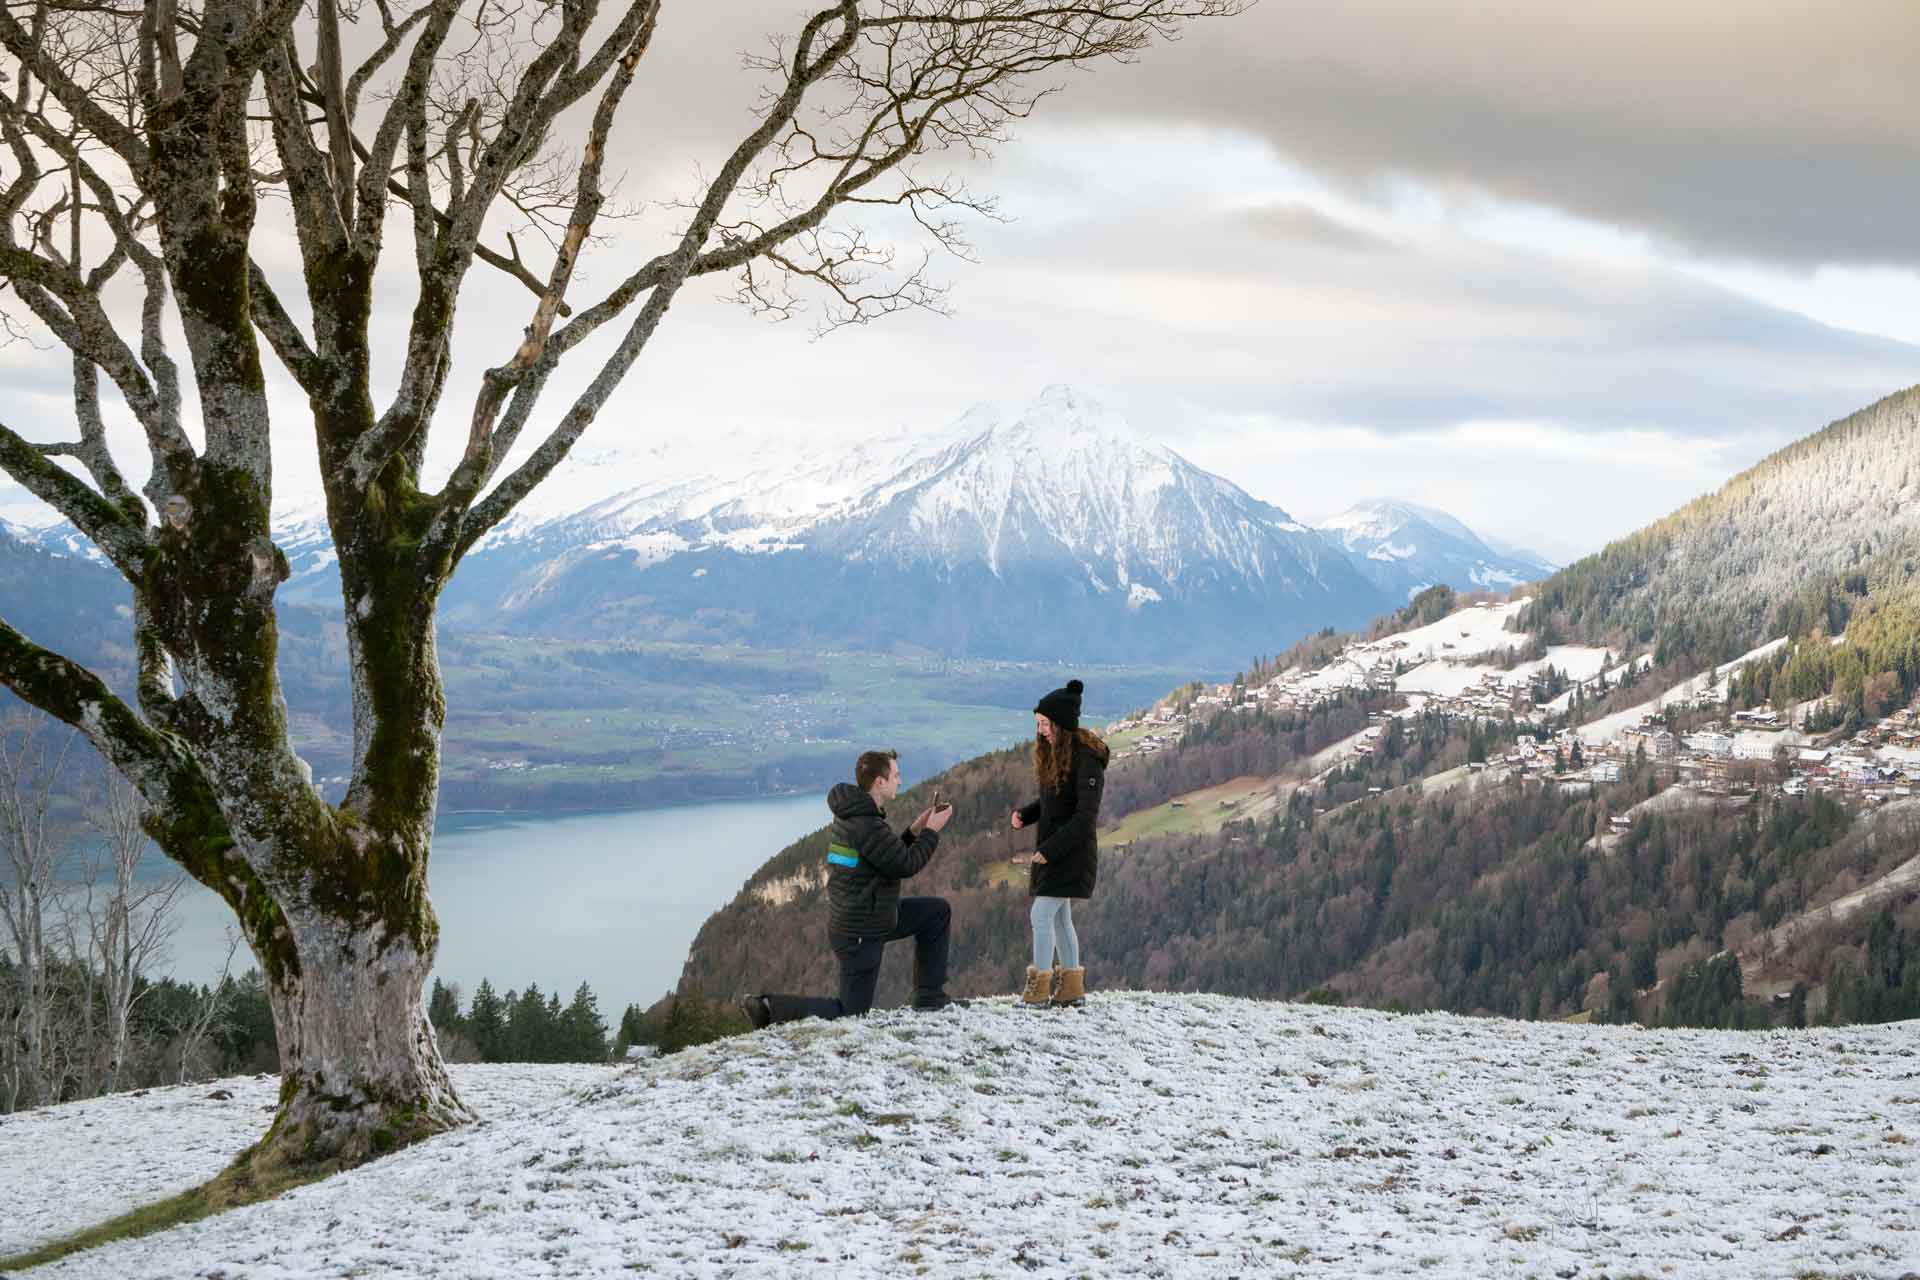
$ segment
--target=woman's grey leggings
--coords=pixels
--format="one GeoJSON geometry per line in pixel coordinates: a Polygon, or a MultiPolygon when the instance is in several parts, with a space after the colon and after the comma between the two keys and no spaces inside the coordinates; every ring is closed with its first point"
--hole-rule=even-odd
{"type": "Polygon", "coordinates": [[[1072,919],[1070,899],[1040,896],[1033,899],[1030,913],[1033,935],[1033,966],[1038,970],[1052,967],[1056,946],[1062,968],[1076,968],[1080,966],[1079,945],[1072,919]]]}

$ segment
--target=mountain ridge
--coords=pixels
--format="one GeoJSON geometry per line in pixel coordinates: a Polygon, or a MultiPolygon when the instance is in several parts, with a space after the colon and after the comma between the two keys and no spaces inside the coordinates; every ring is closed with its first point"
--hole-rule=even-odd
{"type": "Polygon", "coordinates": [[[478,549],[449,591],[444,618],[453,626],[492,616],[511,630],[568,634],[586,602],[603,633],[657,626],[689,640],[762,642],[771,633],[834,647],[850,641],[823,602],[872,600],[879,611],[931,615],[918,643],[955,656],[1135,662],[1193,660],[1218,668],[1245,656],[1215,637],[1239,628],[1302,635],[1327,626],[1351,627],[1392,608],[1426,580],[1457,576],[1465,588],[1519,582],[1519,572],[1449,516],[1422,526],[1422,537],[1460,547],[1467,556],[1429,555],[1382,586],[1363,560],[1339,542],[1137,432],[1121,415],[1071,387],[1053,386],[1016,411],[979,404],[941,430],[883,436],[849,453],[787,467],[758,461],[741,475],[658,481],[613,494],[572,515],[522,523],[478,549]],[[1059,615],[1042,629],[1020,615],[1059,615]]]}
{"type": "Polygon", "coordinates": [[[1525,626],[1550,644],[1562,639],[1609,644],[1620,650],[1659,643],[1663,654],[1690,655],[1698,667],[1725,660],[1778,633],[1798,633],[1816,620],[1828,635],[1844,630],[1848,613],[1870,594],[1885,596],[1910,590],[1920,574],[1920,399],[1920,385],[1890,395],[1777,451],[1700,498],[1542,580],[1525,626]]]}
{"type": "MultiPolygon", "coordinates": [[[[666,448],[647,450],[647,479],[615,487],[631,458],[606,449],[581,455],[574,474],[480,542],[446,589],[439,616],[442,627],[571,639],[618,639],[642,634],[668,641],[822,650],[899,648],[956,658],[1151,664],[1192,663],[1217,672],[1245,660],[1232,636],[1242,632],[1291,636],[1363,624],[1432,582],[1496,590],[1520,581],[1525,573],[1448,514],[1396,503],[1403,518],[1387,538],[1395,557],[1311,526],[1143,435],[1122,415],[1072,387],[1054,385],[1020,408],[978,404],[939,429],[883,432],[848,449],[808,452],[745,438],[727,466],[704,470],[666,448]]],[[[273,532],[292,569],[277,596],[283,605],[338,609],[338,575],[323,507],[313,504],[280,513],[273,532]]],[[[21,540],[57,555],[99,559],[70,526],[15,530],[21,540]]]]}
{"type": "Polygon", "coordinates": [[[1500,550],[1451,514],[1400,499],[1373,497],[1317,523],[1314,527],[1345,549],[1382,590],[1402,603],[1433,585],[1446,585],[1460,591],[1513,589],[1552,573],[1556,566],[1528,550],[1500,550]]]}

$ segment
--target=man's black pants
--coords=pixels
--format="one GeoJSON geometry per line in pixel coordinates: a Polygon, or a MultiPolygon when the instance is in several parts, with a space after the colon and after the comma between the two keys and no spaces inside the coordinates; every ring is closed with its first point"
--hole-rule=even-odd
{"type": "Polygon", "coordinates": [[[915,944],[913,979],[915,1004],[944,993],[947,975],[951,912],[947,899],[935,897],[902,898],[895,928],[884,936],[859,936],[829,933],[830,942],[839,965],[839,998],[768,994],[766,998],[773,1023],[810,1017],[833,1018],[866,1014],[872,1008],[885,943],[912,938],[915,944]]]}

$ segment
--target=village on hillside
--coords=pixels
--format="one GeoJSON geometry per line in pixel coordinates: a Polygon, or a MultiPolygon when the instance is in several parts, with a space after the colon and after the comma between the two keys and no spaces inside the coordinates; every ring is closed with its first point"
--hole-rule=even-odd
{"type": "Polygon", "coordinates": [[[1260,683],[1204,684],[1107,728],[1124,742],[1116,757],[1149,755],[1176,747],[1191,725],[1225,714],[1308,712],[1346,696],[1394,697],[1405,705],[1371,715],[1372,727],[1343,745],[1347,758],[1369,756],[1387,718],[1434,714],[1479,723],[1510,723],[1534,729],[1505,754],[1466,766],[1491,782],[1531,778],[1576,786],[1619,782],[1640,758],[1652,763],[1669,783],[1710,795],[1739,796],[1770,792],[1800,796],[1816,790],[1869,805],[1920,794],[1920,717],[1909,707],[1852,732],[1809,733],[1807,723],[1817,701],[1779,710],[1769,707],[1736,710],[1679,733],[1671,726],[1675,712],[1723,713],[1732,676],[1745,664],[1767,657],[1786,643],[1783,637],[1624,710],[1576,726],[1568,723],[1579,699],[1601,696],[1650,668],[1650,655],[1615,665],[1606,649],[1552,645],[1540,658],[1513,660],[1532,640],[1506,626],[1531,600],[1475,604],[1426,627],[1347,645],[1320,667],[1287,669],[1260,683]],[[1549,672],[1568,687],[1536,702],[1549,672]]]}

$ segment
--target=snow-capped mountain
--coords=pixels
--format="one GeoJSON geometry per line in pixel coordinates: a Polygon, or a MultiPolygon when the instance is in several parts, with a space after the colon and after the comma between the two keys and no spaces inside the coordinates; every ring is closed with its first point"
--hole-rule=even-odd
{"type": "Polygon", "coordinates": [[[1434,509],[1392,499],[1370,499],[1317,524],[1315,528],[1353,557],[1355,564],[1398,604],[1427,587],[1443,583],[1459,591],[1502,590],[1546,577],[1558,567],[1531,552],[1511,547],[1498,549],[1451,515],[1434,509]]]}
{"type": "Polygon", "coordinates": [[[0,619],[35,643],[81,659],[97,671],[115,675],[131,669],[131,591],[94,545],[70,526],[32,528],[0,519],[0,619]]]}
{"type": "MultiPolygon", "coordinates": [[[[577,453],[462,565],[442,604],[444,626],[565,636],[616,636],[806,648],[898,648],[971,657],[1232,665],[1252,651],[1324,627],[1358,627],[1436,581],[1464,590],[1507,587],[1551,571],[1538,558],[1498,552],[1448,515],[1402,503],[1368,502],[1314,529],[1136,432],[1117,414],[1075,389],[1054,386],[1023,407],[976,406],[942,429],[901,429],[834,447],[750,432],[626,451],[602,449],[577,453]]],[[[323,510],[316,504],[278,513],[274,534],[293,571],[278,595],[284,604],[339,608],[337,569],[323,510]]],[[[98,551],[67,524],[14,529],[18,540],[55,555],[98,558],[98,551]]]]}
{"type": "Polygon", "coordinates": [[[869,649],[907,646],[959,656],[1134,661],[1236,662],[1252,639],[1360,624],[1389,605],[1348,556],[1282,510],[1138,437],[1117,415],[1072,389],[1055,386],[1018,411],[979,406],[944,430],[873,439],[846,453],[748,457],[731,475],[664,478],[607,498],[573,515],[515,525],[477,550],[456,579],[443,615],[450,625],[486,625],[558,634],[644,634],[659,637],[869,649]]]}

